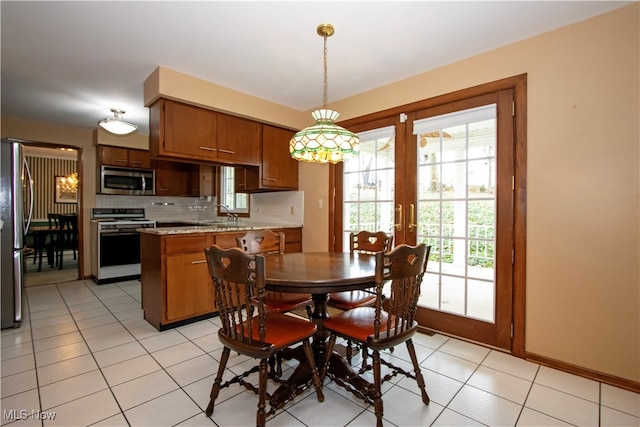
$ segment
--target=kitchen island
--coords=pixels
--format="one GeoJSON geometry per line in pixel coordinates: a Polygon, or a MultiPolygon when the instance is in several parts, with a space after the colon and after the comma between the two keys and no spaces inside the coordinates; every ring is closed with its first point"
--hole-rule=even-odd
{"type": "Polygon", "coordinates": [[[236,238],[245,234],[247,230],[268,229],[285,234],[285,252],[302,252],[302,227],[268,224],[216,222],[204,221],[184,225],[172,224],[176,226],[141,229],[141,273],[142,307],[144,311],[144,318],[158,330],[164,330],[215,316],[215,301],[213,287],[206,262],[204,249],[214,244],[224,248],[236,247],[236,238]]]}

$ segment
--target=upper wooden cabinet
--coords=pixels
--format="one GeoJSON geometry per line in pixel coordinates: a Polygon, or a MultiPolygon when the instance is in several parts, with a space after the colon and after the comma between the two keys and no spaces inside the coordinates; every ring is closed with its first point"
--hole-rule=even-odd
{"type": "Polygon", "coordinates": [[[260,165],[260,148],[262,133],[261,123],[229,115],[217,113],[217,128],[216,132],[218,160],[223,160],[233,164],[254,165],[260,165]]]}
{"type": "Polygon", "coordinates": [[[187,196],[211,196],[215,195],[213,167],[203,165],[163,160],[153,160],[152,162],[155,172],[156,196],[172,196],[176,197],[187,196]]]}
{"type": "Polygon", "coordinates": [[[166,99],[160,98],[150,106],[150,150],[152,158],[234,165],[258,165],[261,128],[259,123],[237,117],[215,112],[210,110],[166,99]]]}
{"type": "Polygon", "coordinates": [[[137,149],[130,149],[122,147],[99,145],[97,151],[99,165],[104,165],[147,169],[151,167],[151,163],[149,151],[137,149]]]}
{"type": "Polygon", "coordinates": [[[298,190],[298,161],[292,158],[289,153],[289,142],[295,133],[293,131],[269,125],[262,124],[261,162],[259,167],[236,168],[236,192],[253,192],[283,190],[298,190]]]}

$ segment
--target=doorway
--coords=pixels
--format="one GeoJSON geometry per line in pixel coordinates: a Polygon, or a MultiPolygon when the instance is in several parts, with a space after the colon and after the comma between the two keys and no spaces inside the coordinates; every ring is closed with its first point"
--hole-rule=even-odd
{"type": "MultiPolygon", "coordinates": [[[[48,228],[50,224],[49,217],[57,215],[75,215],[78,221],[78,234],[82,228],[79,215],[80,186],[77,177],[81,175],[79,162],[81,158],[81,151],[76,147],[24,141],[24,156],[31,170],[34,189],[33,200],[25,200],[26,205],[33,203],[33,211],[31,224],[27,234],[27,245],[35,244],[35,230],[48,228]]],[[[41,234],[43,248],[41,256],[37,247],[25,261],[25,287],[79,280],[81,276],[82,255],[79,244],[77,250],[62,250],[62,265],[54,246],[57,239],[57,232],[41,234]]],[[[55,228],[55,223],[50,225],[55,228]]]]}

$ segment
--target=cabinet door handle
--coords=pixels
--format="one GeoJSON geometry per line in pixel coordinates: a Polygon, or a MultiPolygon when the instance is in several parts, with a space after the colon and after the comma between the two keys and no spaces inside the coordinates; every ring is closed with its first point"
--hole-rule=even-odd
{"type": "Polygon", "coordinates": [[[129,161],[129,163],[142,164],[142,161],[138,161],[133,160],[129,161]]]}
{"type": "Polygon", "coordinates": [[[216,148],[206,147],[201,146],[199,147],[201,150],[212,151],[217,151],[217,149],[216,148]]]}
{"type": "Polygon", "coordinates": [[[192,261],[191,263],[192,265],[205,263],[208,261],[204,260],[199,260],[197,261],[192,261]]]}
{"type": "Polygon", "coordinates": [[[277,181],[277,179],[271,178],[262,178],[263,181],[277,181]]]}
{"type": "Polygon", "coordinates": [[[124,164],[128,163],[127,159],[113,159],[114,163],[124,163],[124,164]]]}
{"type": "Polygon", "coordinates": [[[223,149],[219,149],[218,151],[223,153],[230,154],[235,154],[235,151],[227,150],[223,149]]]}

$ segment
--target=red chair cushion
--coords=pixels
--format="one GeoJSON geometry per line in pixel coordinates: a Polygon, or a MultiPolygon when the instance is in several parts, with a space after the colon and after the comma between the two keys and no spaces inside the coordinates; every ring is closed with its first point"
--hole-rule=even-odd
{"type": "Polygon", "coordinates": [[[312,300],[309,294],[292,293],[280,292],[266,291],[263,296],[263,302],[266,309],[283,313],[301,307],[312,304],[312,300]]]}
{"type": "MultiPolygon", "coordinates": [[[[283,348],[300,341],[314,334],[317,328],[315,324],[307,320],[275,312],[267,312],[265,315],[265,341],[274,345],[276,349],[283,348]]],[[[252,338],[259,343],[259,320],[258,316],[254,316],[251,320],[252,326],[252,338]]],[[[245,324],[245,333],[248,327],[245,324]]]]}
{"type": "MultiPolygon", "coordinates": [[[[325,328],[335,332],[339,335],[348,337],[365,342],[369,336],[375,333],[374,329],[375,311],[375,307],[360,307],[342,312],[325,319],[324,324],[325,328]]],[[[381,331],[385,330],[388,316],[386,312],[381,312],[381,331]]]]}
{"type": "Polygon", "coordinates": [[[330,294],[329,304],[333,306],[344,310],[348,310],[359,307],[371,306],[375,304],[376,299],[376,295],[373,293],[361,290],[356,290],[354,291],[348,291],[333,293],[330,294]]]}

